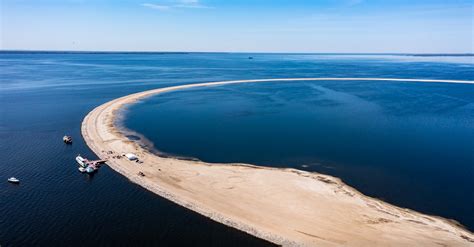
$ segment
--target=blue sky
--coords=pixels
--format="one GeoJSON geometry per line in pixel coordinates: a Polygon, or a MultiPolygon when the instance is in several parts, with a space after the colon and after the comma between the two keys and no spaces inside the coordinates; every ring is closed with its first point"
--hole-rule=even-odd
{"type": "Polygon", "coordinates": [[[473,53],[474,19],[472,0],[420,0],[268,0],[101,0],[0,0],[1,8],[1,30],[0,49],[59,50],[195,51],[278,52],[401,52],[424,53],[473,53]]]}

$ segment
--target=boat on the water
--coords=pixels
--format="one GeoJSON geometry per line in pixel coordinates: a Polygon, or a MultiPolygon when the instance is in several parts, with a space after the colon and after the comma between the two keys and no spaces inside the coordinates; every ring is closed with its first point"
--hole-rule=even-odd
{"type": "Polygon", "coordinates": [[[89,161],[81,156],[82,155],[78,155],[76,158],[77,163],[82,167],[84,168],[88,166],[87,165],[89,161]]]}
{"type": "Polygon", "coordinates": [[[81,166],[77,169],[82,173],[86,173],[90,174],[95,172],[96,170],[97,169],[92,166],[82,167],[81,166]]]}
{"type": "Polygon", "coordinates": [[[105,160],[89,160],[79,155],[76,156],[76,161],[79,165],[79,166],[78,170],[83,173],[85,172],[91,174],[89,173],[94,173],[95,171],[99,169],[100,165],[105,162],[107,161],[105,160]]]}
{"type": "Polygon", "coordinates": [[[67,144],[72,144],[72,137],[67,135],[66,134],[63,138],[63,141],[67,144]]]}
{"type": "Polygon", "coordinates": [[[8,182],[17,184],[20,183],[20,180],[16,179],[18,178],[12,177],[7,180],[8,182]]]}
{"type": "Polygon", "coordinates": [[[85,168],[85,172],[90,174],[91,173],[95,172],[96,169],[92,166],[87,166],[89,167],[85,168]]]}

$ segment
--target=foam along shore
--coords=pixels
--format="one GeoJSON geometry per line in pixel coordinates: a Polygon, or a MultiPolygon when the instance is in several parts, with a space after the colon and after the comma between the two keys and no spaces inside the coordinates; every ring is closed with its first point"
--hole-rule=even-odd
{"type": "Polygon", "coordinates": [[[244,164],[213,164],[197,161],[159,157],[141,147],[138,143],[130,140],[115,126],[118,111],[125,106],[152,95],[190,88],[245,83],[289,81],[311,81],[346,80],[456,83],[474,84],[472,81],[365,78],[289,78],[281,79],[228,81],[184,85],[150,90],[125,96],[106,103],[96,108],[87,115],[82,124],[82,134],[89,147],[102,159],[108,159],[107,163],[111,168],[125,176],[133,182],[161,196],[223,224],[236,228],[260,238],[282,245],[325,246],[474,246],[474,234],[453,221],[404,209],[364,195],[335,177],[292,169],[271,168],[244,164]],[[135,153],[143,163],[139,164],[116,156],[124,153],[135,153]]]}

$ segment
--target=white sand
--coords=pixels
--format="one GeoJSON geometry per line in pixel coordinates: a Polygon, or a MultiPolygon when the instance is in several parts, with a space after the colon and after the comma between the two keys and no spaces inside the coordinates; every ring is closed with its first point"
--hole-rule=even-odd
{"type": "Polygon", "coordinates": [[[212,86],[228,84],[273,81],[357,80],[425,82],[474,83],[470,81],[361,78],[302,78],[296,79],[253,80],[203,83],[157,89],[129,95],[106,103],[96,108],[87,115],[82,124],[82,134],[89,147],[102,159],[110,159],[107,163],[110,167],[136,183],[153,192],[174,202],[219,222],[275,243],[285,245],[328,246],[474,246],[474,235],[467,230],[448,220],[397,207],[373,198],[367,197],[334,177],[292,169],[269,168],[243,164],[211,164],[202,162],[159,157],[141,148],[138,144],[127,139],[114,125],[117,110],[139,99],[160,93],[195,87],[212,86]],[[130,152],[136,154],[144,163],[140,164],[123,159],[111,158],[116,155],[130,152]],[[145,176],[139,176],[138,172],[143,172],[145,176]]]}

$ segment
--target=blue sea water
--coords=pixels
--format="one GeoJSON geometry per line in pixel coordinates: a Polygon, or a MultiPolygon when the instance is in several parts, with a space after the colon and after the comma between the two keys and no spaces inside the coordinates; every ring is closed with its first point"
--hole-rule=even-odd
{"type": "MultiPolygon", "coordinates": [[[[65,53],[0,53],[0,213],[0,245],[157,245],[262,246],[268,243],[216,223],[167,201],[135,185],[105,166],[92,177],[79,173],[73,159],[78,152],[94,159],[94,155],[87,147],[80,136],[80,125],[84,116],[95,107],[117,97],[149,89],[182,84],[238,79],[306,77],[381,77],[474,80],[474,62],[471,57],[418,57],[403,55],[246,54],[191,53],[187,54],[65,53]],[[73,146],[65,146],[60,139],[65,133],[74,137],[73,146]],[[11,175],[23,181],[18,187],[5,182],[11,175]]],[[[401,206],[457,220],[474,230],[474,216],[470,209],[474,202],[474,143],[474,89],[473,85],[342,81],[338,82],[298,82],[237,85],[181,91],[153,97],[129,108],[125,120],[125,125],[150,139],[157,149],[171,154],[194,157],[211,162],[245,162],[271,166],[292,167],[334,175],[363,192],[401,206]]]]}

